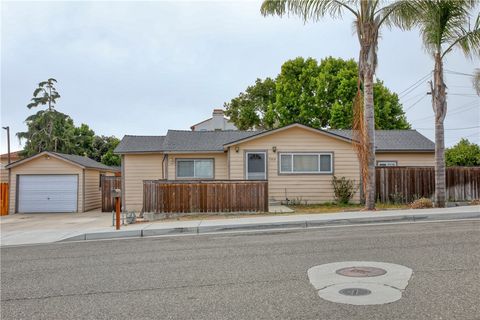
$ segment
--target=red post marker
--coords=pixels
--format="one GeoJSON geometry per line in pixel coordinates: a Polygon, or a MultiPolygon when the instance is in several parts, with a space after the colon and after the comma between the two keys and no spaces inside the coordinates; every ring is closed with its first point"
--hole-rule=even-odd
{"type": "Polygon", "coordinates": [[[120,228],[120,197],[116,197],[115,199],[116,217],[116,230],[119,230],[120,228]]]}

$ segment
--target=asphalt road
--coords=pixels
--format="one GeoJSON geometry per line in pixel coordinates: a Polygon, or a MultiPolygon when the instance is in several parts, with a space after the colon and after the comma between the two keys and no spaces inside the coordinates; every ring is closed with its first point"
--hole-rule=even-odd
{"type": "Polygon", "coordinates": [[[84,242],[1,248],[1,319],[383,319],[480,319],[480,221],[457,221],[445,223],[425,223],[323,228],[325,229],[248,234],[213,235],[84,242]],[[307,278],[307,270],[314,265],[347,260],[366,260],[397,263],[412,268],[414,273],[402,299],[394,303],[376,306],[356,306],[333,303],[320,299],[307,278]]]}

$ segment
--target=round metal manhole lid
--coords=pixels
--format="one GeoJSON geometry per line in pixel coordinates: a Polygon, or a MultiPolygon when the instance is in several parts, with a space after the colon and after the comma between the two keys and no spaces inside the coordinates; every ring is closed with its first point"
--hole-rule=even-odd
{"type": "Polygon", "coordinates": [[[360,267],[348,267],[336,270],[336,273],[343,276],[352,277],[375,277],[383,275],[387,273],[387,271],[383,269],[374,267],[362,266],[358,266],[360,267]]]}
{"type": "Polygon", "coordinates": [[[348,296],[363,296],[371,294],[371,291],[367,289],[363,288],[346,288],[339,291],[340,294],[348,296]]]}

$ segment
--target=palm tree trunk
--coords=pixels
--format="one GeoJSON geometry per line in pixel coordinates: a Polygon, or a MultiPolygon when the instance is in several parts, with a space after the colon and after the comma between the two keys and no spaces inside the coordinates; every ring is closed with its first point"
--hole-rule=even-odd
{"type": "Polygon", "coordinates": [[[435,57],[434,82],[432,88],[432,103],[435,116],[435,207],[445,207],[446,197],[446,183],[445,179],[446,175],[445,170],[445,159],[444,155],[445,151],[444,132],[444,120],[447,112],[446,93],[446,86],[443,79],[443,63],[441,55],[438,52],[435,57]]]}
{"type": "Polygon", "coordinates": [[[367,158],[367,164],[368,168],[367,173],[367,178],[365,200],[365,208],[368,210],[375,210],[375,126],[374,111],[373,88],[373,70],[365,70],[364,77],[364,114],[365,126],[367,137],[366,141],[368,145],[367,146],[368,153],[367,158]]]}

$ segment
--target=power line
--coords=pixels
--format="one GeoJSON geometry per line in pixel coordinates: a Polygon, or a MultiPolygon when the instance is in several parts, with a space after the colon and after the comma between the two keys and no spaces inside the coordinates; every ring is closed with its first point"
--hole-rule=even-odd
{"type": "Polygon", "coordinates": [[[463,96],[478,96],[477,94],[471,93],[448,93],[448,95],[463,96]]]}
{"type": "MultiPolygon", "coordinates": [[[[447,113],[447,116],[451,116],[459,114],[472,109],[478,106],[476,106],[476,105],[474,106],[470,106],[472,107],[462,110],[458,110],[452,113],[447,113]]],[[[413,120],[410,121],[420,121],[434,118],[434,115],[433,115],[422,118],[413,120]]]]}
{"type": "Polygon", "coordinates": [[[413,96],[408,98],[404,101],[402,101],[402,104],[405,104],[410,101],[416,99],[425,94],[426,93],[423,92],[419,93],[413,96]]]}
{"type": "Polygon", "coordinates": [[[424,94],[423,96],[410,106],[409,107],[405,109],[405,112],[411,109],[420,102],[426,97],[427,97],[427,94],[424,94]]]}
{"type": "Polygon", "coordinates": [[[422,84],[422,82],[426,80],[431,74],[431,72],[429,72],[429,73],[422,77],[414,83],[404,90],[398,94],[400,99],[406,96],[410,93],[412,92],[422,84]]]}
{"type": "Polygon", "coordinates": [[[461,75],[465,76],[474,77],[474,75],[472,74],[465,73],[451,70],[447,69],[444,69],[444,71],[450,74],[461,75]]]}
{"type": "MultiPolygon", "coordinates": [[[[445,131],[456,130],[466,130],[471,129],[480,128],[480,126],[475,126],[471,127],[455,128],[450,128],[444,129],[445,131]]],[[[434,130],[434,128],[417,128],[415,129],[422,130],[434,130]]]]}

